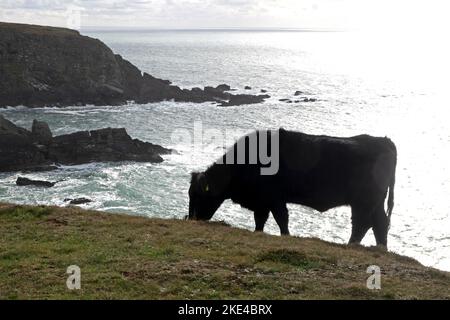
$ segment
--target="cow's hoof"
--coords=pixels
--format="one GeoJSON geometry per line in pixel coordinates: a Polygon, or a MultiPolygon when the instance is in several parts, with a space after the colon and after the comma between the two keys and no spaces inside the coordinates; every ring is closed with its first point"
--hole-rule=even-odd
{"type": "Polygon", "coordinates": [[[376,246],[377,250],[384,252],[387,252],[388,250],[386,245],[382,245],[380,244],[376,246]]]}

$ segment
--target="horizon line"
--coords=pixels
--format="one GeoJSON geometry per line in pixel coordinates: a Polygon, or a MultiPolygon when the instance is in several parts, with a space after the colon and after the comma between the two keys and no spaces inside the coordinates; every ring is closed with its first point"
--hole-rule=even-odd
{"type": "Polygon", "coordinates": [[[72,29],[67,26],[52,24],[42,24],[6,21],[0,21],[0,23],[10,24],[29,25],[45,27],[63,28],[80,31],[153,31],[264,31],[274,31],[297,32],[341,32],[350,31],[353,29],[343,28],[317,27],[242,27],[238,26],[234,27],[175,27],[171,26],[167,27],[159,26],[91,26],[87,25],[85,26],[81,25],[79,29],[72,29]]]}
{"type": "Polygon", "coordinates": [[[255,32],[259,31],[264,32],[273,31],[296,32],[344,32],[350,30],[342,28],[341,29],[335,28],[304,28],[282,27],[185,27],[160,27],[138,26],[82,26],[79,31],[107,31],[111,32],[130,31],[199,31],[255,31],[255,32]]]}

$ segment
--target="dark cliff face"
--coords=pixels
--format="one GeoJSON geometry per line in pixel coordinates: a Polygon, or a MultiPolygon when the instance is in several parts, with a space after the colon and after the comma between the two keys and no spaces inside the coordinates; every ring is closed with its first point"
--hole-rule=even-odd
{"type": "Polygon", "coordinates": [[[105,45],[101,41],[80,35],[78,32],[65,29],[9,24],[1,24],[0,25],[0,105],[16,105],[21,104],[29,106],[83,104],[89,103],[98,104],[113,104],[122,103],[126,98],[127,92],[120,67],[113,52],[105,45]]]}
{"type": "MultiPolygon", "coordinates": [[[[190,90],[171,85],[170,81],[158,79],[141,71],[119,55],[115,55],[112,50],[99,40],[80,35],[78,31],[60,28],[4,23],[0,23],[0,107],[22,105],[30,107],[80,105],[90,104],[101,105],[122,105],[128,100],[134,100],[139,103],[155,102],[172,99],[176,101],[195,102],[215,101],[226,105],[233,95],[226,92],[227,86],[220,86],[216,88],[208,87],[204,89],[195,88],[190,90]]],[[[240,104],[263,102],[267,96],[253,96],[240,104]]]]}

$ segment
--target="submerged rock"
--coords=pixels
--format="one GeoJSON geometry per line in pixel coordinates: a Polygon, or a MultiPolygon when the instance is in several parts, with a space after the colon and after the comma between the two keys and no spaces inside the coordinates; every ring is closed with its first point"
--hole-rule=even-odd
{"type": "Polygon", "coordinates": [[[249,86],[245,86],[244,89],[246,90],[250,90],[253,89],[249,86]]]}
{"type": "Polygon", "coordinates": [[[80,198],[70,199],[68,198],[64,199],[64,202],[69,202],[69,204],[73,205],[77,205],[84,204],[92,202],[92,200],[87,198],[82,197],[80,198]]]}
{"type": "Polygon", "coordinates": [[[51,182],[39,180],[34,180],[23,177],[18,177],[16,181],[16,185],[21,186],[30,186],[47,187],[52,187],[57,183],[55,182],[51,182]]]}
{"type": "Polygon", "coordinates": [[[54,169],[53,163],[67,165],[82,164],[91,162],[128,161],[159,163],[163,161],[161,155],[170,153],[171,150],[158,145],[131,138],[124,128],[109,128],[87,131],[82,131],[53,137],[50,130],[45,122],[34,122],[33,128],[36,129],[31,132],[17,126],[0,116],[0,171],[28,171],[54,169]]]}

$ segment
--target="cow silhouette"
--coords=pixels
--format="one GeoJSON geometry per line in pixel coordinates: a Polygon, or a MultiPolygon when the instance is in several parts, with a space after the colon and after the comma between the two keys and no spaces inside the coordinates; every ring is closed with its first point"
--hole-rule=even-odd
{"type": "Polygon", "coordinates": [[[262,231],[271,211],[280,229],[282,235],[289,235],[287,202],[307,206],[321,212],[340,206],[350,205],[352,214],[352,231],[349,243],[360,243],[369,229],[373,228],[377,245],[387,246],[387,236],[394,203],[394,190],[397,155],[396,147],[390,139],[363,135],[345,138],[320,135],[312,135],[281,129],[272,131],[256,131],[239,139],[228,151],[205,171],[192,173],[189,191],[189,219],[209,220],[225,200],[229,199],[254,212],[255,231],[262,231]],[[262,151],[267,152],[272,159],[278,159],[277,170],[272,174],[263,174],[262,169],[267,168],[269,164],[258,157],[262,151]],[[385,201],[388,194],[387,213],[385,209],[385,201]],[[277,140],[266,138],[276,136],[277,140]]]}

